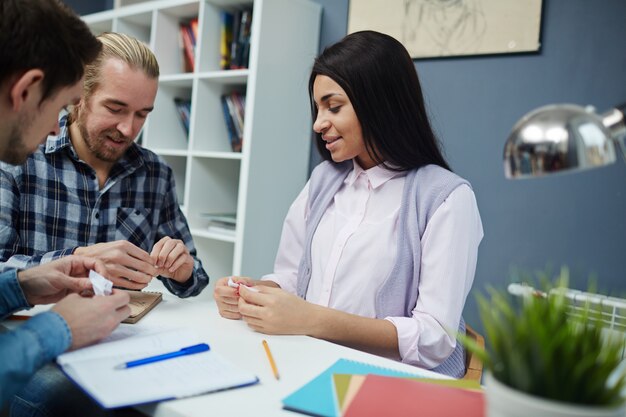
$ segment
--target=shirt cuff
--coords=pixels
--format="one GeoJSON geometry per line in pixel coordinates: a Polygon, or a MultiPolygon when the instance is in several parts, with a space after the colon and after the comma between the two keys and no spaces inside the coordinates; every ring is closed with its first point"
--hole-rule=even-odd
{"type": "Polygon", "coordinates": [[[198,295],[209,283],[209,277],[203,269],[199,260],[194,259],[194,266],[192,276],[185,282],[181,283],[169,278],[159,276],[158,278],[170,292],[180,298],[185,298],[198,295]]]}
{"type": "Polygon", "coordinates": [[[9,314],[17,310],[28,309],[31,307],[27,300],[19,283],[17,275],[17,270],[13,269],[4,272],[0,274],[0,314],[3,315],[9,314]]]}
{"type": "Polygon", "coordinates": [[[391,322],[396,327],[398,338],[398,348],[402,362],[425,367],[418,359],[419,355],[418,344],[419,334],[418,323],[413,318],[399,317],[386,317],[385,319],[391,322]]]}
{"type": "Polygon", "coordinates": [[[397,330],[398,338],[398,347],[402,362],[427,369],[432,369],[438,366],[445,361],[454,350],[457,342],[454,338],[442,337],[439,333],[435,332],[414,317],[386,317],[385,319],[393,323],[397,330]]]}
{"type": "Polygon", "coordinates": [[[264,281],[270,281],[274,282],[279,285],[280,288],[289,293],[293,294],[297,294],[296,288],[293,281],[286,278],[281,280],[281,275],[275,274],[269,274],[264,276],[259,280],[264,281]]]}
{"type": "Polygon", "coordinates": [[[192,272],[192,276],[186,281],[182,283],[170,278],[164,277],[159,276],[158,278],[162,281],[166,288],[175,295],[181,298],[185,298],[191,295],[191,290],[196,282],[195,274],[192,272]]]}
{"type": "Polygon", "coordinates": [[[54,359],[59,355],[67,350],[71,346],[72,340],[71,330],[63,317],[59,314],[53,311],[48,311],[34,316],[25,322],[20,328],[32,339],[32,343],[27,344],[28,348],[33,350],[33,357],[37,357],[40,366],[54,359]]]}

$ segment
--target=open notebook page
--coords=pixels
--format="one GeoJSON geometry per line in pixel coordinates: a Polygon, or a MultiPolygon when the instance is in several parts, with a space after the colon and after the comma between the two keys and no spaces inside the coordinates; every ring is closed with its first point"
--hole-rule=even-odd
{"type": "Polygon", "coordinates": [[[126,369],[116,369],[116,366],[129,361],[174,351],[203,342],[194,334],[184,329],[131,337],[116,341],[96,345],[60,355],[56,361],[68,376],[105,408],[112,408],[196,395],[208,392],[254,384],[259,381],[256,376],[221,357],[218,353],[210,351],[166,360],[126,369]]]}

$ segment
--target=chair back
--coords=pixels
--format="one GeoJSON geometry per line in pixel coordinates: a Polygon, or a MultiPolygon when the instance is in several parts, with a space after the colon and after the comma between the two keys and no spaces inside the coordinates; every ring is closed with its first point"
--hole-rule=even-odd
{"type": "MultiPolygon", "coordinates": [[[[465,352],[466,356],[465,359],[466,373],[462,379],[473,380],[480,382],[482,377],[483,365],[482,361],[475,355],[466,349],[465,352]]],[[[478,333],[470,326],[466,324],[466,335],[470,338],[474,340],[480,347],[484,348],[485,344],[483,336],[478,333]]]]}

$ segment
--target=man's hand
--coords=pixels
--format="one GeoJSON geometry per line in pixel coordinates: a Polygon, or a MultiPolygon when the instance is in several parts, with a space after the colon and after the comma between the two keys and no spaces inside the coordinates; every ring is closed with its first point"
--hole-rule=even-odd
{"type": "Polygon", "coordinates": [[[108,296],[95,296],[91,298],[83,297],[76,294],[70,294],[55,305],[52,309],[65,319],[70,329],[72,336],[71,350],[97,342],[110,334],[119,324],[123,320],[130,315],[130,308],[128,304],[130,300],[129,294],[123,291],[115,290],[108,296]]]}
{"type": "Polygon", "coordinates": [[[100,260],[104,265],[104,271],[99,273],[112,281],[115,286],[138,290],[146,287],[153,277],[159,274],[154,261],[146,251],[125,240],[113,241],[115,242],[100,243],[89,246],[77,248],[74,252],[77,255],[81,255],[93,257],[100,260]]]}
{"type": "Polygon", "coordinates": [[[18,272],[18,280],[29,304],[33,305],[54,303],[70,293],[79,293],[92,288],[91,281],[87,278],[90,270],[94,270],[101,274],[105,273],[103,264],[95,259],[72,255],[42,265],[18,272]]]}
{"type": "Polygon", "coordinates": [[[194,264],[194,260],[184,242],[178,239],[172,239],[166,236],[159,240],[154,246],[150,254],[150,256],[158,269],[158,275],[163,277],[170,278],[178,282],[183,283],[187,281],[192,276],[194,264]]]}

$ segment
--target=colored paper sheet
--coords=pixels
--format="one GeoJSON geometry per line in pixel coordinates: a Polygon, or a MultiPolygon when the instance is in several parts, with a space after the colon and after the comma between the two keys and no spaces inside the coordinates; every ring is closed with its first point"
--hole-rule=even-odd
{"type": "Polygon", "coordinates": [[[427,383],[417,380],[376,375],[368,375],[353,400],[346,409],[344,417],[398,417],[413,416],[446,417],[450,416],[483,417],[485,412],[484,396],[481,391],[463,389],[437,384],[427,383]]]}

